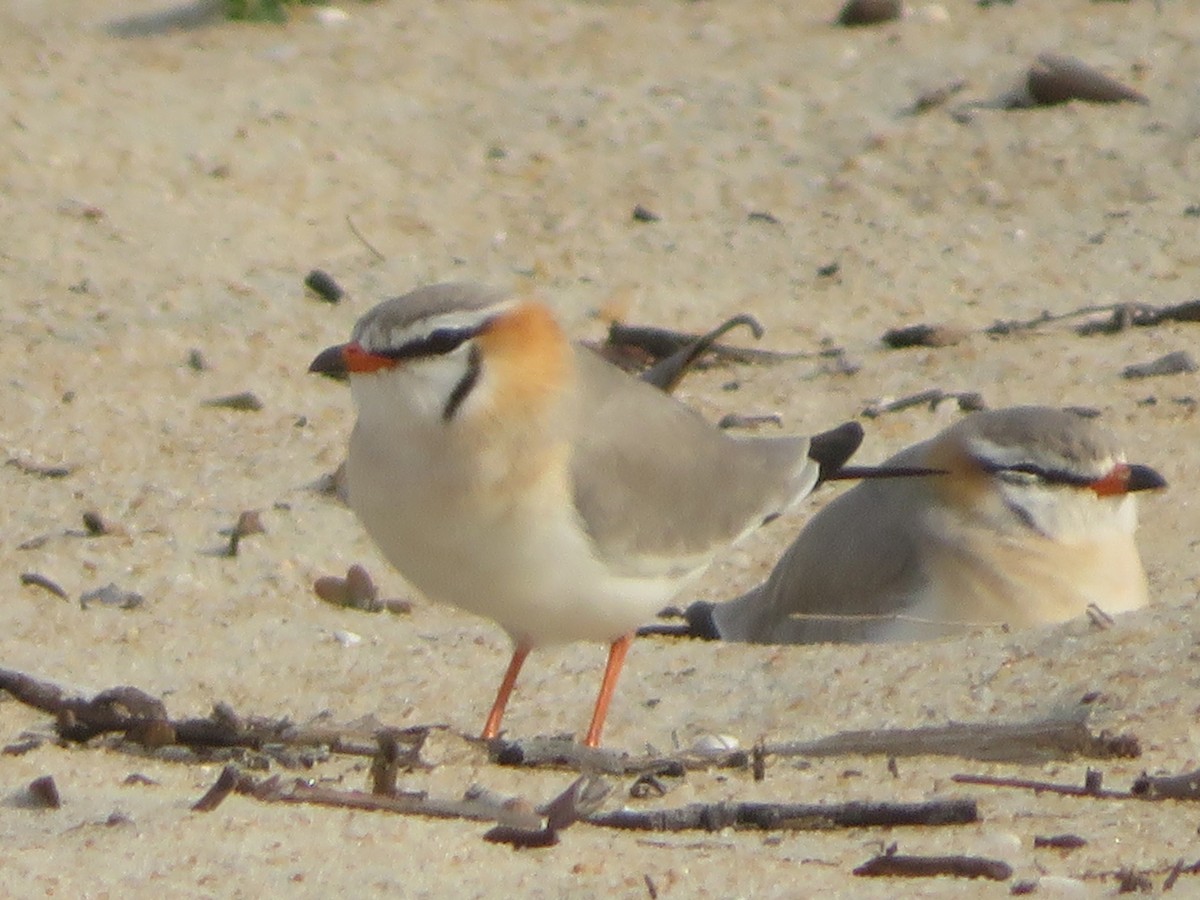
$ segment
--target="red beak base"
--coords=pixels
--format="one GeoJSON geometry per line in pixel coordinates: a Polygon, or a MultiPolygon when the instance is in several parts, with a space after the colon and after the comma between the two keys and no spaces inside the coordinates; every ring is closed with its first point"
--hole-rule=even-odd
{"type": "Polygon", "coordinates": [[[1147,466],[1118,463],[1108,474],[1092,482],[1090,487],[1099,497],[1116,496],[1138,491],[1166,488],[1167,481],[1155,470],[1147,466]]]}
{"type": "Polygon", "coordinates": [[[345,344],[332,346],[323,351],[313,360],[308,369],[310,373],[321,374],[341,380],[351,374],[365,374],[392,368],[397,364],[397,360],[385,355],[374,354],[364,350],[356,341],[345,344]]]}

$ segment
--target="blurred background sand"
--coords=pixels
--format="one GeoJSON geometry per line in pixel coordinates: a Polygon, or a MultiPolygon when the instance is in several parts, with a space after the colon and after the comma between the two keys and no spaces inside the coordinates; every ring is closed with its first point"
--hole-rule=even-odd
{"type": "MultiPolygon", "coordinates": [[[[1039,634],[980,634],[924,646],[777,648],[639,641],[631,655],[605,735],[611,747],[668,749],[710,732],[783,741],[858,728],[1028,716],[1099,690],[1096,724],[1138,733],[1145,756],[1104,767],[1111,786],[1141,772],[1195,769],[1200,575],[1200,375],[1124,380],[1124,367],[1199,346],[1194,322],[1080,338],[1072,320],[1001,338],[981,333],[992,322],[1124,301],[1164,305],[1195,299],[1200,259],[1200,9],[1187,2],[918,3],[902,21],[856,31],[833,27],[834,4],[603,2],[348,3],[344,18],[302,14],[286,26],[226,24],[121,36],[111,27],[163,4],[10,0],[0,9],[5,145],[0,157],[1,435],[6,459],[73,469],[58,480],[0,467],[0,571],[7,573],[0,663],[87,693],[126,683],[163,696],[173,715],[204,715],[218,699],[247,714],[445,724],[469,734],[481,723],[509,648],[494,625],[419,600],[409,617],[336,610],[314,597],[313,579],[365,563],[388,596],[409,596],[345,509],[309,489],[341,459],[352,417],[347,391],[304,374],[308,361],[378,300],[432,280],[468,278],[543,296],[581,338],[604,334],[595,311],[617,308],[631,320],[702,331],[735,312],[753,312],[768,329],[763,347],[809,351],[842,346],[855,372],[814,361],[709,370],[687,378],[680,395],[714,420],[728,412],[781,414],[786,430],[815,431],[859,415],[871,403],[934,388],[979,392],[990,406],[1035,403],[1092,406],[1125,441],[1130,458],[1163,471],[1172,489],[1143,501],[1140,540],[1156,606],[1102,632],[1080,622],[1039,634]],[[1148,95],[1150,103],[1008,111],[964,106],[1003,94],[1044,49],[1076,55],[1148,95]],[[887,351],[878,339],[888,327],[951,322],[973,332],[953,347],[887,351]],[[255,508],[267,529],[226,559],[220,530],[255,508]],[[335,274],[350,296],[334,307],[305,292],[302,277],[317,265],[335,274]],[[146,598],[137,610],[79,605],[79,595],[110,583],[146,598]],[[965,80],[946,106],[906,116],[923,92],[965,80]],[[204,400],[247,390],[263,402],[256,413],[208,407],[204,400]],[[80,538],[83,511],[98,510],[121,534],[80,538]],[[65,588],[67,602],[17,579],[37,571],[65,588]],[[639,203],[659,220],[635,221],[639,203]]],[[[577,826],[553,849],[518,853],[480,841],[484,826],[231,800],[207,816],[187,810],[220,770],[118,752],[48,746],[1,760],[4,888],[14,896],[332,896],[646,896],[648,875],[661,896],[948,895],[964,889],[950,880],[874,884],[848,873],[890,840],[907,852],[969,852],[1008,859],[1020,878],[1063,875],[1110,894],[1123,865],[1165,874],[1176,860],[1198,858],[1194,812],[1174,804],[1084,801],[953,786],[953,772],[1014,770],[935,758],[903,762],[895,779],[880,758],[777,763],[760,785],[743,773],[696,774],[661,801],[910,799],[965,792],[980,797],[982,823],[957,829],[648,837],[577,826]],[[52,774],[65,798],[60,811],[24,810],[14,798],[34,776],[52,774]],[[1090,841],[1074,855],[1032,848],[1032,835],[1071,831],[1090,841]],[[158,784],[125,785],[135,771],[158,784]]],[[[586,724],[604,649],[580,644],[534,655],[505,722],[515,735],[576,731],[586,724]]],[[[445,735],[428,752],[437,767],[403,785],[455,797],[472,781],[540,801],[560,791],[569,776],[500,769],[467,743],[445,735]]],[[[827,491],[729,554],[703,580],[698,596],[729,597],[759,580],[827,491]]],[[[869,419],[861,461],[879,461],[957,417],[952,401],[869,419]]],[[[0,697],[4,743],[48,719],[0,697]]],[[[339,757],[309,774],[352,788],[366,783],[362,767],[339,757]]],[[[1082,763],[1015,772],[1078,782],[1082,763]]],[[[984,896],[1007,896],[1008,885],[971,885],[984,896]]]]}

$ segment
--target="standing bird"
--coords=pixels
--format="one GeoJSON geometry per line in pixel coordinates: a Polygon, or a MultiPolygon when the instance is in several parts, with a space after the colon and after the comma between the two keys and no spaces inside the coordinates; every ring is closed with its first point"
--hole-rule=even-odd
{"type": "Polygon", "coordinates": [[[514,652],[481,735],[494,738],[519,672],[531,648],[547,644],[584,640],[609,642],[609,658],[584,744],[598,747],[608,707],[635,629],[704,571],[717,553],[793,505],[813,488],[820,472],[836,469],[857,447],[863,432],[854,422],[816,437],[737,438],[723,433],[678,401],[568,341],[547,307],[475,285],[453,283],[428,286],[378,305],[358,320],[350,341],[319,353],[309,371],[337,376],[348,374],[358,416],[350,441],[347,471],[350,505],[384,555],[406,579],[427,596],[495,620],[513,639],[514,652]]]}
{"type": "Polygon", "coordinates": [[[1114,437],[1099,425],[1069,411],[1042,407],[1018,407],[970,414],[930,440],[905,449],[884,464],[884,468],[914,466],[943,470],[940,477],[863,482],[832,502],[809,521],[765,582],[737,599],[721,603],[694,603],[686,612],[693,635],[717,639],[769,643],[862,642],[916,639],[956,633],[976,624],[1003,624],[1017,628],[1060,622],[1081,615],[1091,603],[1110,615],[1139,608],[1148,602],[1146,578],[1134,540],[1136,524],[1135,492],[1165,487],[1166,481],[1150,467],[1127,464],[1114,437]]]}

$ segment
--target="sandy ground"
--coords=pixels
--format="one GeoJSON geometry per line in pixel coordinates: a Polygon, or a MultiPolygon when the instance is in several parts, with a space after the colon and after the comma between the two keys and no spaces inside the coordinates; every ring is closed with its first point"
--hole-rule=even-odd
{"type": "MultiPolygon", "coordinates": [[[[340,461],[352,416],[346,391],[304,373],[308,361],[380,298],[435,279],[471,278],[546,297],[581,338],[603,333],[592,312],[617,305],[634,320],[702,329],[735,312],[752,311],[769,327],[765,347],[806,350],[844,346],[855,375],[810,362],[698,373],[681,394],[706,413],[779,412],[788,430],[813,431],[859,415],[870,402],[933,388],[980,391],[989,404],[1055,403],[1097,407],[1133,458],[1159,468],[1173,487],[1144,503],[1140,538],[1156,605],[1102,632],[1079,622],[1042,633],[974,635],[924,646],[777,648],[641,641],[632,652],[605,738],[612,747],[669,749],[716,731],[742,740],[813,738],[842,729],[1029,717],[1097,691],[1096,726],[1136,732],[1145,755],[1104,766],[1107,786],[1124,787],[1141,771],[1180,772],[1200,766],[1197,597],[1200,592],[1200,375],[1123,380],[1123,367],[1198,346],[1195,323],[1082,339],[1066,322],[999,339],[978,332],[993,322],[1128,300],[1163,305],[1196,298],[1199,246],[1200,7],[1188,2],[1041,2],[921,5],[903,22],[853,32],[829,26],[833,3],[353,2],[339,24],[304,15],[285,27],[218,24],[120,37],[109,25],[162,6],[89,0],[9,0],[1,6],[4,148],[0,153],[1,439],[6,459],[73,468],[60,480],[0,467],[0,571],[7,572],[0,663],[87,693],[127,683],[164,697],[173,715],[204,715],[218,699],[246,714],[437,723],[471,734],[482,720],[509,648],[495,626],[418,600],[410,617],[335,610],[313,596],[313,579],[364,562],[391,596],[408,596],[346,510],[308,488],[340,461]],[[1077,55],[1146,92],[1150,105],[1088,106],[902,115],[921,92],[965,78],[954,103],[997,96],[1046,48],[1077,55]],[[877,340],[887,327],[951,321],[977,332],[951,348],[886,351],[877,340]],[[260,509],[266,531],[225,559],[220,532],[244,509],[260,509]],[[351,292],[337,307],[314,300],[300,281],[314,265],[332,271],[351,292]],[[110,583],[145,596],[137,610],[79,604],[80,594],[110,583]],[[258,413],[209,408],[203,401],[246,390],[263,400],[258,413]],[[83,511],[98,510],[121,534],[79,537],[83,511]],[[62,585],[69,600],[17,583],[20,572],[39,572],[62,585]],[[385,255],[381,261],[352,233],[346,217],[385,255]],[[635,203],[662,217],[652,224],[632,220],[635,203]]],[[[0,760],[0,888],[13,896],[649,896],[669,897],[958,895],[966,884],[945,879],[898,884],[851,877],[850,870],[893,840],[907,853],[966,852],[1006,859],[1045,896],[1115,893],[1117,868],[1145,870],[1158,886],[1175,861],[1200,858],[1193,807],[1062,798],[950,784],[959,770],[1081,781],[1085,762],[1016,768],[942,759],[901,760],[896,778],[874,757],[773,764],[761,785],[739,772],[695,774],[654,806],[732,799],[819,801],[977,796],[983,821],[954,829],[648,837],[577,826],[553,849],[517,852],[482,842],[483,825],[230,800],[207,816],[188,809],[220,770],[121,751],[48,745],[0,760]],[[22,787],[49,773],[65,798],[57,812],[23,808],[22,787]],[[1068,832],[1090,842],[1073,853],[1033,848],[1033,836],[1068,832]]],[[[604,650],[584,644],[535,654],[505,724],[519,736],[579,730],[586,722],[604,650]]],[[[453,798],[472,782],[539,801],[560,791],[569,775],[503,769],[450,733],[429,747],[433,771],[404,777],[404,786],[453,798]]],[[[825,494],[723,558],[701,585],[701,597],[730,597],[758,580],[825,494]]],[[[957,416],[949,402],[871,419],[861,460],[878,461],[957,416]]],[[[45,716],[0,698],[2,741],[51,728],[45,716]]],[[[336,758],[304,774],[359,788],[367,774],[354,760],[336,758]]],[[[1011,884],[973,884],[978,896],[1007,896],[1011,884]]]]}

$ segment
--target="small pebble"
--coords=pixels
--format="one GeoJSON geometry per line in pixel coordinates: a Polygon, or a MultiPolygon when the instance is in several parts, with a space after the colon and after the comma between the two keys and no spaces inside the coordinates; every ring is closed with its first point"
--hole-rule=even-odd
{"type": "Polygon", "coordinates": [[[58,205],[58,212],[64,215],[91,221],[96,221],[104,218],[105,214],[103,209],[96,205],[72,198],[67,198],[58,205]]]}
{"type": "Polygon", "coordinates": [[[326,26],[336,26],[345,23],[350,17],[347,12],[337,7],[329,6],[315,8],[313,14],[317,21],[326,26]]]}
{"type": "Polygon", "coordinates": [[[1127,379],[1138,379],[1158,376],[1196,372],[1199,368],[1194,358],[1187,351],[1175,351],[1149,362],[1127,366],[1122,372],[1122,376],[1127,379]]]}
{"type": "Polygon", "coordinates": [[[1056,835],[1044,836],[1039,835],[1035,836],[1033,844],[1035,848],[1049,848],[1067,851],[1078,849],[1088,844],[1087,840],[1075,834],[1060,834],[1056,835]]]}
{"type": "Polygon", "coordinates": [[[48,578],[35,572],[25,572],[20,575],[20,580],[22,585],[39,587],[53,594],[61,599],[67,599],[67,593],[60,585],[48,578]]]}
{"type": "Polygon", "coordinates": [[[353,632],[345,630],[337,630],[331,633],[333,638],[340,646],[347,648],[353,647],[362,643],[363,639],[361,636],[353,632]]]}
{"type": "Polygon", "coordinates": [[[747,215],[747,221],[756,221],[774,225],[780,224],[780,220],[773,214],[768,211],[750,211],[747,215]]]}
{"type": "Polygon", "coordinates": [[[750,415],[751,414],[728,413],[719,420],[717,427],[721,429],[739,428],[754,429],[766,424],[772,424],[782,428],[782,416],[777,413],[750,415]]]}
{"type": "Polygon", "coordinates": [[[0,754],[7,756],[20,756],[39,748],[46,743],[46,737],[39,735],[22,735],[22,739],[10,744],[5,745],[1,751],[0,749],[0,754]]]}
{"type": "Polygon", "coordinates": [[[199,372],[207,371],[210,366],[201,350],[194,348],[188,352],[187,363],[190,368],[194,371],[199,372]]]}
{"type": "Polygon", "coordinates": [[[81,608],[87,609],[91,604],[96,603],[128,610],[138,608],[144,604],[145,598],[139,593],[121,590],[114,582],[100,588],[89,591],[80,596],[81,608]]]}
{"type": "Polygon", "coordinates": [[[740,742],[736,737],[720,734],[705,734],[696,738],[691,747],[692,752],[701,756],[720,756],[740,750],[740,742]]]}
{"type": "Polygon", "coordinates": [[[378,590],[368,572],[362,565],[354,564],[348,569],[345,581],[347,596],[347,604],[353,608],[373,610],[379,608],[378,597],[378,590]]]}
{"type": "Polygon", "coordinates": [[[1146,96],[1073,57],[1049,52],[1039,55],[1027,73],[1026,88],[1030,97],[1035,104],[1046,106],[1059,104],[1074,100],[1103,103],[1130,101],[1144,104],[1149,102],[1146,96]]]}
{"type": "Polygon", "coordinates": [[[57,479],[66,477],[74,471],[73,467],[67,466],[43,464],[24,460],[17,458],[10,458],[7,463],[24,473],[44,478],[57,479]]]}
{"type": "Polygon", "coordinates": [[[943,325],[918,324],[890,329],[884,333],[881,339],[884,344],[894,349],[917,347],[929,347],[936,348],[952,346],[965,340],[969,333],[965,329],[943,325]]]}
{"type": "Polygon", "coordinates": [[[234,532],[242,537],[259,534],[265,534],[266,530],[262,522],[261,513],[257,510],[246,510],[241,512],[237,521],[234,527],[234,532]]]}
{"type": "Polygon", "coordinates": [[[334,304],[340,301],[345,293],[330,274],[320,269],[314,269],[309,272],[304,281],[305,286],[326,302],[334,304]]]}
{"type": "Polygon", "coordinates": [[[838,14],[837,23],[846,27],[855,27],[876,24],[897,19],[903,14],[903,5],[902,0],[847,0],[838,14]]]}
{"type": "Polygon", "coordinates": [[[37,808],[56,809],[61,808],[62,804],[59,792],[53,777],[48,775],[34,779],[29,785],[27,789],[29,805],[37,808]]]}
{"type": "Polygon", "coordinates": [[[113,530],[112,526],[103,518],[99,512],[93,510],[89,510],[82,513],[82,521],[89,535],[94,536],[102,536],[112,534],[113,530]]]}
{"type": "Polygon", "coordinates": [[[639,204],[634,207],[632,214],[632,218],[634,221],[647,223],[660,221],[660,215],[639,204]]]}
{"type": "Polygon", "coordinates": [[[251,390],[239,393],[215,398],[203,402],[204,406],[230,409],[238,411],[261,411],[264,407],[263,403],[251,390]]]}

